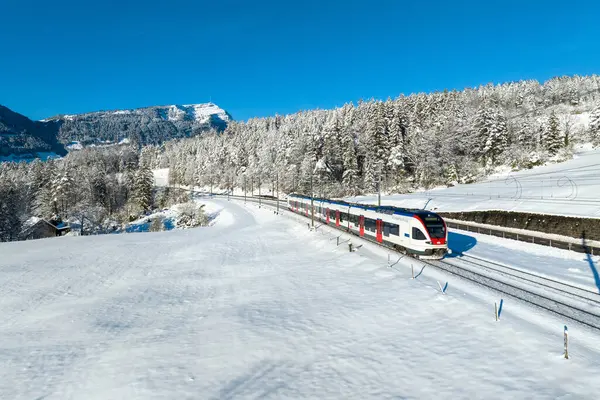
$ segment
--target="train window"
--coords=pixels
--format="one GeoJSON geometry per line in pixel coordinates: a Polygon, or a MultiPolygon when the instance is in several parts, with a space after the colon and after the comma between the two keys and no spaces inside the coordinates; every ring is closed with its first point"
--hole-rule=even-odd
{"type": "Polygon", "coordinates": [[[368,218],[365,218],[364,226],[366,230],[368,230],[372,232],[376,232],[376,221],[372,219],[368,218]]]}
{"type": "Polygon", "coordinates": [[[415,227],[413,227],[412,230],[412,238],[416,240],[426,240],[426,236],[424,235],[422,231],[415,227]]]}
{"type": "Polygon", "coordinates": [[[399,225],[390,223],[384,222],[384,235],[387,236],[392,235],[399,236],[399,225]]]}
{"type": "Polygon", "coordinates": [[[340,222],[348,221],[348,214],[346,213],[340,213],[340,222]]]}
{"type": "Polygon", "coordinates": [[[335,210],[329,210],[329,214],[330,218],[335,220],[336,217],[335,210]]]}

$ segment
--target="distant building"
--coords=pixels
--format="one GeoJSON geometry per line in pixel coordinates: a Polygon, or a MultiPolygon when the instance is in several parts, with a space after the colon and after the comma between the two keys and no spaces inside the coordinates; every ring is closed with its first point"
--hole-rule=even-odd
{"type": "Polygon", "coordinates": [[[21,233],[21,240],[29,240],[53,237],[66,235],[66,233],[70,232],[70,226],[60,221],[53,220],[49,221],[42,218],[33,217],[24,223],[23,229],[21,233]]]}

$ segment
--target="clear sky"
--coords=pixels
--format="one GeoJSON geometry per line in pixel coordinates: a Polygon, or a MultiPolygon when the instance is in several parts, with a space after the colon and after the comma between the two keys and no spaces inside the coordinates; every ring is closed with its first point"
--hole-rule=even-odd
{"type": "Polygon", "coordinates": [[[40,119],[54,115],[155,105],[199,103],[213,101],[230,112],[235,119],[291,113],[304,109],[330,108],[361,99],[395,97],[401,94],[468,87],[531,78],[543,81],[553,76],[600,73],[600,1],[513,0],[417,1],[389,0],[259,0],[167,1],[145,0],[95,1],[0,0],[0,103],[33,119],[40,119]]]}

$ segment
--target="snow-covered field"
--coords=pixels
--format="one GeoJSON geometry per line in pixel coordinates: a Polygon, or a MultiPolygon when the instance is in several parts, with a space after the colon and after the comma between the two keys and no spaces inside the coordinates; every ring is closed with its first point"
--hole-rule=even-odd
{"type": "MultiPolygon", "coordinates": [[[[564,163],[552,164],[522,171],[495,175],[482,182],[471,184],[465,184],[410,194],[396,195],[382,195],[381,204],[423,208],[426,204],[428,209],[450,212],[454,211],[503,210],[587,217],[600,217],[600,150],[591,150],[587,148],[576,154],[575,158],[564,163]]],[[[374,204],[377,204],[377,195],[351,197],[347,200],[374,204]]]]}
{"type": "MultiPolygon", "coordinates": [[[[0,360],[0,399],[146,399],[313,398],[317,399],[416,398],[491,399],[522,398],[573,398],[596,399],[600,388],[600,334],[570,325],[570,360],[562,359],[562,321],[507,299],[499,322],[494,321],[493,304],[498,295],[427,268],[416,280],[410,279],[410,263],[402,260],[391,268],[387,266],[387,251],[367,245],[350,254],[345,243],[337,247],[335,237],[324,231],[308,232],[305,221],[274,214],[271,209],[214,199],[212,208],[221,210],[212,227],[165,232],[61,238],[0,244],[0,360]],[[439,294],[436,280],[449,280],[448,295],[439,294]]],[[[543,257],[521,248],[523,256],[543,257]]],[[[480,240],[473,249],[484,248],[480,240]]]]}

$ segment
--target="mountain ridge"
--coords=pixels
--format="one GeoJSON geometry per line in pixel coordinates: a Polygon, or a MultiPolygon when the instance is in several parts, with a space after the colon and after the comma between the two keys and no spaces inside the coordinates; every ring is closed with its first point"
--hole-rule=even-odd
{"type": "Polygon", "coordinates": [[[40,153],[54,153],[57,155],[62,155],[66,154],[65,148],[58,142],[56,134],[58,127],[56,122],[50,121],[46,122],[34,121],[23,115],[11,110],[7,107],[0,105],[0,159],[4,158],[11,159],[14,157],[29,158],[41,158],[40,153]]]}
{"type": "Polygon", "coordinates": [[[74,149],[101,144],[133,143],[135,145],[159,144],[172,139],[194,136],[210,130],[223,131],[233,119],[229,113],[213,102],[196,104],[151,106],[138,108],[93,111],[79,114],[60,114],[37,121],[32,120],[25,116],[0,105],[0,157],[10,160],[21,157],[28,158],[39,158],[39,152],[51,152],[60,155],[65,155],[68,149],[74,149]]]}
{"type": "MultiPolygon", "coordinates": [[[[46,122],[65,119],[71,120],[84,117],[101,115],[105,116],[110,115],[126,115],[131,114],[138,115],[142,114],[146,111],[163,110],[168,110],[176,113],[179,112],[189,115],[193,109],[196,116],[200,110],[205,109],[210,112],[200,112],[200,116],[216,115],[223,120],[227,122],[234,120],[229,113],[214,103],[209,102],[207,103],[177,104],[154,105],[134,108],[121,108],[106,110],[100,110],[74,114],[58,114],[38,121],[40,122],[46,122]]],[[[197,120],[200,118],[192,118],[197,120]]]]}

